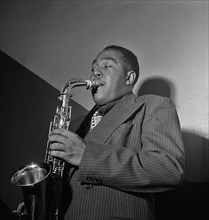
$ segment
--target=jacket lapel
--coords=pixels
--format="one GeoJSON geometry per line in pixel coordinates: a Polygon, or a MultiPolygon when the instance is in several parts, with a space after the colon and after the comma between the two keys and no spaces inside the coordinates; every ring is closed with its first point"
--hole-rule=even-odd
{"type": "Polygon", "coordinates": [[[136,111],[143,103],[144,102],[141,102],[137,101],[137,97],[131,93],[123,97],[119,102],[115,104],[111,110],[106,114],[98,124],[95,129],[94,129],[86,135],[85,140],[86,141],[93,141],[97,142],[104,143],[112,133],[116,129],[136,111]]]}

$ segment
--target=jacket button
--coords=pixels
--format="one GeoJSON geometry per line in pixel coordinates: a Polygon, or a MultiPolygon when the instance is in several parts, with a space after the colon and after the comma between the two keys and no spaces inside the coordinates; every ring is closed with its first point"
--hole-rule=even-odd
{"type": "Polygon", "coordinates": [[[86,186],[85,184],[85,188],[89,190],[90,188],[91,190],[92,186],[91,184],[87,184],[86,186]]]}

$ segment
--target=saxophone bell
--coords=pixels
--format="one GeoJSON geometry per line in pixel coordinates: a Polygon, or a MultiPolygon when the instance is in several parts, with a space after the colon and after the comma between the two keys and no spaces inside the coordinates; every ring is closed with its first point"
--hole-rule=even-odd
{"type": "Polygon", "coordinates": [[[46,200],[45,202],[46,183],[45,179],[48,177],[51,171],[51,168],[49,164],[44,162],[31,162],[31,163],[23,167],[22,167],[16,171],[14,173],[11,177],[11,183],[22,188],[23,195],[24,199],[24,203],[22,203],[20,207],[19,205],[17,211],[12,211],[15,213],[20,216],[24,216],[28,217],[25,219],[38,219],[43,220],[45,219],[46,211],[46,206],[45,208],[46,200]]]}

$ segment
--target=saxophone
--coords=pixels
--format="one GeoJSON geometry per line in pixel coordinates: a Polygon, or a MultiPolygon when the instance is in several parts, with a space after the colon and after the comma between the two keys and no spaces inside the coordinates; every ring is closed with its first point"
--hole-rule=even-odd
{"type": "MultiPolygon", "coordinates": [[[[11,183],[22,188],[23,195],[24,199],[24,203],[21,203],[18,207],[18,209],[13,211],[20,219],[35,220],[58,220],[60,216],[60,201],[62,188],[63,176],[65,165],[65,161],[54,157],[49,154],[49,148],[50,144],[48,140],[47,144],[44,162],[32,162],[26,166],[22,167],[13,173],[11,177],[11,183]]],[[[57,128],[69,129],[69,127],[71,120],[71,112],[72,106],[69,106],[69,98],[73,96],[70,94],[72,87],[85,86],[87,90],[98,86],[100,84],[98,82],[89,80],[82,81],[81,79],[72,79],[68,81],[60,92],[60,96],[58,98],[61,102],[60,106],[57,107],[53,122],[50,122],[49,131],[49,136],[53,130],[57,128]]]]}

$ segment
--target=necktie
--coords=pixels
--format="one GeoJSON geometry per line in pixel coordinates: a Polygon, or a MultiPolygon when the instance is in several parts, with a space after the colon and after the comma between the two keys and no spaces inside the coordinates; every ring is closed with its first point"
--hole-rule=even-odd
{"type": "Polygon", "coordinates": [[[98,124],[102,117],[103,116],[99,114],[99,111],[96,111],[93,115],[91,119],[90,127],[90,131],[92,131],[94,127],[98,124]]]}

